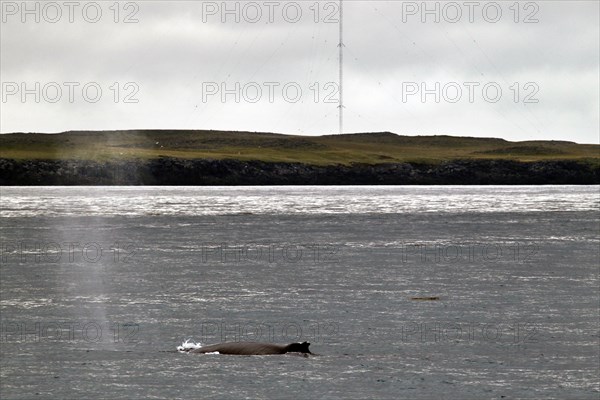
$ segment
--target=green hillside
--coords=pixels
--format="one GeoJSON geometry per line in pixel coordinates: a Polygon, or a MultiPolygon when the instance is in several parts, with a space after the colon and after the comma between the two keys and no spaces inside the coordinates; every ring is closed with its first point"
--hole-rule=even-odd
{"type": "Polygon", "coordinates": [[[501,139],[445,136],[402,136],[387,132],[316,136],[300,136],[269,133],[189,130],[129,130],[125,131],[96,131],[86,132],[74,131],[57,134],[17,133],[0,135],[1,158],[54,160],[59,159],[107,160],[120,159],[151,159],[165,156],[186,159],[230,159],[287,162],[297,162],[322,165],[360,163],[376,164],[381,163],[410,162],[436,163],[456,159],[505,159],[521,161],[558,160],[577,160],[600,164],[600,145],[580,144],[564,141],[534,141],[512,142],[501,139]]]}

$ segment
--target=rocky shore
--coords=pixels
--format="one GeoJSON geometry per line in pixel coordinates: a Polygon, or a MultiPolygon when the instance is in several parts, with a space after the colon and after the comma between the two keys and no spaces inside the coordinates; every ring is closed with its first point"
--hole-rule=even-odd
{"type": "Polygon", "coordinates": [[[577,161],[542,161],[529,163],[506,160],[458,160],[435,164],[402,163],[334,165],[323,166],[294,163],[230,160],[188,159],[161,157],[156,159],[100,162],[79,160],[28,160],[0,159],[0,185],[10,186],[49,185],[489,185],[566,184],[600,184],[600,167],[577,161]]]}

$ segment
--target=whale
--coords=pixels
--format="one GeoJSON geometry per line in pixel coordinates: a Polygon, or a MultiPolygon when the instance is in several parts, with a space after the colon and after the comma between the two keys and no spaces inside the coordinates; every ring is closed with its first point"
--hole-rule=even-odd
{"type": "Polygon", "coordinates": [[[199,353],[203,354],[210,353],[216,353],[230,355],[277,355],[289,353],[293,353],[312,354],[309,349],[310,343],[305,341],[301,343],[294,343],[283,345],[269,343],[251,342],[228,342],[205,346],[198,348],[185,350],[190,353],[199,353]]]}

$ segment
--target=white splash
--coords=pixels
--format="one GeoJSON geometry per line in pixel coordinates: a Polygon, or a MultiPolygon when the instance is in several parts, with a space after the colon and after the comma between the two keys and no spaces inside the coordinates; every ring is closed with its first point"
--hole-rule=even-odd
{"type": "Polygon", "coordinates": [[[186,341],[181,344],[181,345],[176,348],[180,352],[186,352],[190,350],[197,349],[203,346],[201,344],[199,341],[198,343],[190,342],[191,339],[186,339],[186,341]]]}

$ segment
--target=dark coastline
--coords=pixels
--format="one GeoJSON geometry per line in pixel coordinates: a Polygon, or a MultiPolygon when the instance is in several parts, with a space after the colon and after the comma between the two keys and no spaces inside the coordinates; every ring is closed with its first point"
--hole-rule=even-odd
{"type": "Polygon", "coordinates": [[[0,185],[6,186],[73,185],[491,185],[600,184],[600,167],[583,162],[554,160],[550,161],[524,162],[509,160],[454,160],[437,164],[407,163],[328,165],[323,166],[299,163],[230,160],[184,159],[162,157],[149,160],[107,161],[72,160],[19,160],[0,158],[0,185]]]}

